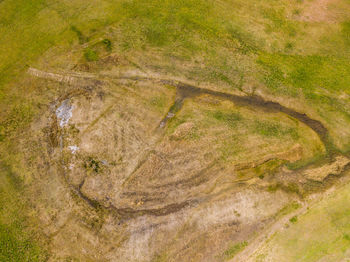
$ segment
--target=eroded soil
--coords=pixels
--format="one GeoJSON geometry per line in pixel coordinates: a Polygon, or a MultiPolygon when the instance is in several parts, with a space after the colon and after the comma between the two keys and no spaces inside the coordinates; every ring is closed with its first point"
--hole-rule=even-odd
{"type": "Polygon", "coordinates": [[[64,74],[48,73],[35,69],[30,69],[29,73],[33,76],[68,85],[67,90],[54,102],[50,112],[40,120],[47,128],[47,143],[50,168],[45,171],[55,178],[55,191],[61,196],[39,212],[50,236],[53,260],[71,256],[98,261],[150,261],[165,258],[169,261],[221,261],[228,244],[248,240],[267,225],[273,224],[276,216],[284,207],[308,193],[309,183],[319,183],[317,187],[321,191],[330,176],[340,177],[349,168],[349,160],[334,149],[328,131],[320,121],[311,118],[307,115],[256,95],[242,96],[199,87],[174,80],[141,76],[99,76],[76,72],[64,74]],[[198,136],[194,141],[184,139],[197,127],[192,122],[185,122],[178,126],[173,133],[168,133],[170,121],[178,115],[189,102],[204,97],[215,98],[215,103],[231,102],[237,107],[252,108],[263,114],[284,114],[306,126],[319,138],[325,149],[325,158],[317,166],[311,165],[299,170],[289,170],[282,164],[270,177],[260,178],[249,176],[245,179],[239,176],[237,172],[253,169],[275,160],[285,161],[300,160],[303,149],[299,144],[282,150],[278,153],[266,154],[257,162],[250,161],[230,163],[222,161],[214,143],[198,136]],[[147,98],[161,94],[165,97],[162,111],[146,106],[147,98]],[[64,105],[69,109],[63,117],[61,113],[64,105]],[[322,176],[313,177],[316,169],[322,176]],[[276,186],[280,186],[272,191],[268,189],[276,186]],[[296,186],[290,190],[290,183],[296,186]]]}

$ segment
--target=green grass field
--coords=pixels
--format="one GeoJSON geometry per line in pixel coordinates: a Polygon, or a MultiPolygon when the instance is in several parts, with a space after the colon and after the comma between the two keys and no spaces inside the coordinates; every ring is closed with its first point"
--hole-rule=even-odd
{"type": "Polygon", "coordinates": [[[42,241],[38,240],[35,232],[31,231],[30,222],[26,216],[29,210],[26,204],[19,194],[18,192],[23,187],[22,182],[15,178],[15,177],[10,170],[2,166],[0,172],[0,233],[0,260],[5,262],[16,261],[46,261],[46,251],[42,241]]]}

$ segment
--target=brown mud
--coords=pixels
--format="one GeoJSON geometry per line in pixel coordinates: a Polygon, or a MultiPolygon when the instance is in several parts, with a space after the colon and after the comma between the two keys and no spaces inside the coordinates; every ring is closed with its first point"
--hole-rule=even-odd
{"type": "Polygon", "coordinates": [[[311,118],[305,114],[284,106],[277,102],[269,101],[264,100],[261,96],[253,95],[241,96],[232,94],[194,86],[180,82],[176,82],[171,80],[161,80],[162,83],[171,85],[177,87],[177,97],[174,104],[169,110],[166,116],[161,122],[160,126],[164,126],[169,118],[168,115],[175,115],[181,108],[185,99],[192,98],[204,94],[209,95],[230,101],[239,106],[259,108],[265,112],[276,113],[283,113],[303,123],[313,130],[319,137],[325,147],[327,154],[331,155],[335,153],[335,150],[333,145],[329,138],[329,133],[326,127],[319,121],[311,118]]]}
{"type": "MultiPolygon", "coordinates": [[[[101,81],[97,75],[84,73],[56,74],[45,72],[31,67],[27,73],[40,78],[44,78],[69,84],[73,84],[79,86],[90,87],[88,91],[91,91],[91,86],[101,86],[104,80],[116,79],[119,80],[145,81],[158,82],[162,84],[177,87],[177,93],[174,103],[170,108],[166,115],[160,123],[160,127],[164,126],[170,118],[174,117],[177,112],[182,108],[185,99],[192,98],[200,95],[205,94],[231,101],[232,102],[239,106],[260,108],[266,112],[277,113],[281,112],[300,121],[316,132],[326,149],[328,155],[333,155],[337,151],[330,139],[329,132],[327,128],[318,120],[313,119],[304,113],[301,113],[295,110],[282,105],[280,103],[266,100],[260,96],[256,95],[248,95],[242,96],[224,92],[217,91],[210,89],[199,87],[171,79],[154,78],[145,76],[103,76],[101,81]]],[[[65,99],[72,95],[69,94],[65,96],[65,99]]]]}
{"type": "Polygon", "coordinates": [[[190,204],[194,204],[198,202],[198,200],[188,200],[178,203],[173,203],[159,208],[143,209],[135,209],[128,207],[123,208],[119,208],[111,204],[107,205],[102,204],[100,201],[92,199],[85,195],[81,190],[84,180],[78,187],[74,187],[74,190],[78,196],[82,199],[91,207],[95,209],[100,209],[105,210],[110,212],[122,221],[125,221],[129,219],[144,215],[160,216],[164,216],[179,211],[184,208],[190,205],[190,204]]]}
{"type": "MultiPolygon", "coordinates": [[[[175,116],[180,111],[184,104],[185,100],[197,97],[201,95],[208,95],[232,102],[238,106],[257,108],[265,112],[272,113],[283,113],[303,123],[313,130],[319,137],[325,147],[328,161],[329,161],[338,153],[330,139],[329,132],[325,126],[319,121],[311,118],[307,115],[273,101],[268,101],[261,97],[256,95],[248,95],[242,96],[194,86],[189,84],[174,80],[145,77],[131,76],[123,76],[119,77],[109,77],[109,79],[113,79],[137,81],[146,81],[157,82],[166,85],[172,86],[176,88],[176,95],[175,100],[165,116],[160,123],[159,128],[163,128],[171,118],[175,116]]],[[[196,199],[192,199],[177,203],[172,203],[159,208],[142,209],[127,207],[117,207],[107,203],[98,200],[92,199],[83,193],[81,189],[84,183],[84,181],[78,186],[71,185],[64,174],[67,183],[75,194],[92,208],[97,209],[102,209],[115,215],[122,221],[144,215],[163,216],[179,211],[188,206],[197,204],[202,200],[196,199]]],[[[84,87],[64,96],[65,99],[89,91],[91,92],[91,88],[84,87]]],[[[85,86],[99,86],[103,83],[95,78],[85,79],[85,86]]],[[[76,80],[69,79],[69,84],[73,81],[75,84],[82,76],[70,76],[76,80]]],[[[64,79],[55,74],[55,79],[50,75],[49,79],[59,81],[58,79],[64,79]]],[[[40,73],[38,77],[45,77],[45,73],[40,73]]],[[[189,179],[196,179],[199,177],[196,176],[189,179]]],[[[58,142],[52,141],[54,146],[58,142]]]]}

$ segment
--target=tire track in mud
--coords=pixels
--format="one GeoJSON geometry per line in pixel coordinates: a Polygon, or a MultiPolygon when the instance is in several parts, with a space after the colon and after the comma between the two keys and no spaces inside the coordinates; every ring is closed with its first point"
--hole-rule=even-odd
{"type": "Polygon", "coordinates": [[[168,120],[175,116],[176,113],[180,111],[184,103],[185,99],[193,98],[202,95],[209,95],[226,100],[230,101],[239,106],[260,108],[259,109],[269,113],[283,113],[303,123],[313,130],[317,134],[324,145],[328,155],[334,155],[337,151],[330,140],[329,132],[327,128],[323,125],[321,121],[313,119],[304,113],[301,113],[293,109],[287,107],[277,102],[266,100],[262,97],[257,95],[237,95],[225,92],[216,91],[214,90],[196,86],[172,79],[166,79],[143,76],[115,76],[117,77],[108,76],[111,78],[122,80],[143,81],[158,82],[162,84],[176,87],[177,91],[175,100],[173,104],[166,115],[160,123],[160,127],[164,127],[168,120]]]}
{"type": "Polygon", "coordinates": [[[92,199],[83,193],[81,189],[85,182],[85,180],[83,180],[78,187],[73,187],[76,194],[88,204],[88,205],[94,209],[100,209],[112,212],[115,215],[122,221],[123,221],[140,216],[144,215],[163,216],[179,211],[188,206],[195,203],[200,202],[197,200],[193,200],[189,199],[185,201],[178,203],[173,203],[159,208],[141,209],[135,209],[128,207],[119,208],[111,204],[107,205],[103,205],[100,201],[92,199]]]}
{"type": "Polygon", "coordinates": [[[114,76],[108,75],[104,76],[96,75],[89,73],[82,73],[74,72],[63,74],[59,74],[46,72],[33,68],[29,68],[28,73],[36,77],[49,79],[55,81],[71,84],[72,83],[79,83],[79,80],[84,81],[97,81],[98,85],[103,83],[99,81],[99,77],[105,80],[115,79],[120,80],[145,81],[158,82],[162,84],[176,87],[177,91],[176,97],[174,102],[165,116],[160,123],[160,127],[164,127],[169,119],[175,116],[176,113],[181,110],[185,99],[193,98],[204,94],[209,95],[233,102],[234,103],[239,106],[260,108],[262,110],[266,112],[275,113],[281,112],[303,123],[313,130],[317,134],[324,145],[328,154],[334,153],[335,149],[330,139],[328,129],[318,120],[313,119],[304,113],[301,113],[295,110],[282,105],[277,102],[265,100],[263,97],[256,95],[247,95],[243,96],[195,86],[179,81],[171,79],[166,79],[144,76],[114,76]]]}
{"type": "Polygon", "coordinates": [[[105,206],[101,201],[93,199],[82,192],[82,188],[85,182],[85,177],[83,180],[78,186],[75,186],[70,183],[66,174],[63,167],[62,173],[63,171],[63,177],[69,188],[71,189],[72,193],[79,197],[84,202],[94,210],[99,210],[106,211],[114,215],[122,222],[126,221],[133,218],[144,215],[161,216],[165,216],[169,214],[177,212],[193,204],[197,204],[201,201],[198,199],[189,199],[182,202],[176,203],[172,203],[158,208],[140,209],[136,209],[128,207],[117,207],[111,204],[105,206]]]}
{"type": "Polygon", "coordinates": [[[171,80],[161,80],[162,83],[171,85],[177,87],[177,97],[173,105],[161,122],[160,127],[163,127],[169,119],[175,115],[182,107],[185,99],[192,98],[202,95],[209,95],[230,101],[239,106],[259,108],[265,112],[272,113],[283,113],[303,123],[313,130],[317,134],[324,145],[328,154],[334,154],[334,147],[330,141],[328,129],[319,121],[311,118],[305,114],[284,106],[277,102],[264,100],[261,96],[253,95],[241,96],[209,89],[198,87],[180,82],[176,82],[171,80]]]}
{"type": "MultiPolygon", "coordinates": [[[[108,80],[115,79],[120,80],[143,81],[157,82],[161,84],[173,86],[176,88],[176,96],[173,104],[164,118],[160,122],[159,128],[163,127],[167,124],[168,120],[175,116],[182,108],[185,100],[197,97],[201,95],[208,95],[230,101],[239,106],[259,108],[265,112],[276,113],[283,113],[303,123],[313,130],[317,134],[324,145],[328,156],[332,156],[336,151],[330,140],[328,129],[319,121],[311,118],[305,114],[284,106],[277,102],[264,100],[261,96],[253,95],[242,96],[199,87],[171,79],[163,79],[144,76],[102,76],[102,80],[108,80]]],[[[90,206],[95,209],[101,209],[110,211],[122,220],[126,220],[143,215],[164,216],[172,213],[177,212],[193,203],[194,204],[201,201],[194,199],[184,201],[180,203],[172,203],[159,208],[141,209],[136,209],[129,207],[121,208],[111,205],[105,205],[99,201],[90,198],[81,191],[84,181],[77,187],[70,185],[75,193],[90,206]]],[[[66,74],[64,75],[49,73],[35,69],[30,69],[30,74],[40,78],[46,78],[55,81],[64,82],[68,84],[79,83],[79,80],[86,81],[100,81],[101,77],[96,75],[94,77],[90,73],[85,79],[84,73],[76,74],[66,74]]]]}

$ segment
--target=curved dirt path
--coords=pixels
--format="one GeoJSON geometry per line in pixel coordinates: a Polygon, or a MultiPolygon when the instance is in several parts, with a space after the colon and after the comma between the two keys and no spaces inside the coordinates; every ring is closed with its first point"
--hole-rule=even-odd
{"type": "MultiPolygon", "coordinates": [[[[311,118],[305,114],[272,101],[265,101],[262,97],[255,95],[248,95],[242,96],[199,87],[192,85],[173,79],[166,79],[154,77],[148,77],[147,75],[135,76],[125,75],[120,76],[98,75],[87,73],[72,72],[62,74],[45,72],[34,68],[29,68],[28,73],[36,77],[48,79],[54,81],[63,82],[72,85],[78,85],[83,86],[91,81],[120,80],[143,81],[149,81],[169,85],[176,87],[176,97],[174,102],[165,116],[160,123],[160,128],[166,125],[167,121],[174,116],[182,108],[184,101],[204,94],[230,101],[240,106],[249,107],[255,107],[267,112],[276,113],[281,112],[303,123],[313,130],[317,134],[327,150],[328,156],[332,156],[336,153],[329,137],[329,133],[326,127],[319,121],[311,118]]],[[[324,194],[318,194],[312,201],[304,202],[299,209],[277,220],[266,226],[264,230],[248,243],[248,246],[234,257],[230,262],[239,262],[246,261],[257,251],[263,246],[265,242],[277,232],[283,229],[292,217],[304,214],[310,206],[317,202],[324,196],[329,194],[329,190],[324,194]]],[[[157,216],[161,216],[176,212],[189,205],[196,200],[189,200],[182,203],[169,204],[158,209],[136,209],[128,208],[120,209],[114,206],[103,206],[97,201],[90,199],[81,192],[81,186],[71,189],[93,208],[102,208],[114,213],[123,219],[127,219],[145,214],[157,216]]],[[[332,157],[329,157],[330,162],[332,157]]]]}
{"type": "Polygon", "coordinates": [[[210,95],[216,97],[223,99],[228,100],[239,106],[252,107],[259,108],[267,112],[276,113],[280,112],[298,120],[306,125],[313,130],[317,134],[324,145],[328,153],[332,153],[333,149],[332,145],[329,139],[329,133],[326,127],[319,121],[311,118],[304,113],[301,113],[293,109],[284,106],[277,102],[269,101],[264,100],[262,97],[256,95],[242,96],[232,94],[194,86],[185,83],[172,81],[173,80],[160,80],[160,81],[176,87],[177,89],[178,97],[167,115],[170,113],[174,114],[182,108],[183,102],[186,98],[192,98],[204,94],[210,95]]]}
{"type": "Polygon", "coordinates": [[[44,78],[69,84],[78,84],[80,79],[83,83],[90,80],[99,81],[100,77],[104,80],[115,79],[123,80],[144,81],[159,82],[159,83],[173,86],[177,88],[177,92],[176,99],[166,115],[161,122],[160,125],[162,127],[166,124],[167,120],[174,116],[182,107],[184,100],[205,94],[231,101],[239,106],[252,107],[259,108],[267,112],[276,113],[281,112],[303,123],[313,130],[317,134],[324,145],[328,154],[334,154],[334,148],[329,138],[329,133],[326,127],[318,120],[313,119],[304,113],[301,113],[295,110],[282,105],[277,102],[265,100],[263,97],[256,95],[248,95],[242,96],[233,94],[195,86],[173,79],[166,79],[159,77],[154,77],[131,75],[133,76],[124,75],[118,76],[102,75],[96,75],[91,73],[77,72],[72,72],[63,74],[51,73],[43,71],[33,68],[29,68],[28,73],[39,78],[44,78]]]}
{"type": "MultiPolygon", "coordinates": [[[[305,114],[272,101],[265,101],[262,97],[255,95],[247,95],[243,96],[217,91],[211,89],[203,88],[192,85],[173,79],[167,79],[144,76],[127,75],[115,76],[102,76],[89,73],[71,72],[62,74],[45,72],[34,68],[29,68],[28,73],[36,77],[52,80],[82,87],[98,83],[100,84],[111,79],[115,80],[148,81],[155,82],[176,87],[176,97],[174,102],[165,116],[161,121],[159,127],[164,127],[169,119],[173,117],[182,108],[184,101],[202,95],[208,95],[230,101],[239,106],[258,108],[266,112],[275,113],[281,112],[289,116],[294,118],[303,123],[313,130],[319,137],[326,149],[328,156],[332,156],[335,152],[329,138],[329,133],[326,127],[319,121],[311,118],[305,114]]],[[[101,208],[109,211],[124,219],[127,219],[146,214],[157,216],[161,216],[176,212],[184,208],[193,203],[197,202],[196,199],[188,200],[181,203],[172,203],[156,209],[143,209],[121,208],[114,206],[105,206],[97,201],[90,198],[83,194],[81,190],[82,185],[72,188],[74,192],[90,206],[96,209],[101,208]]],[[[290,218],[289,216],[273,226],[269,236],[283,225],[290,218]]],[[[244,254],[250,250],[250,246],[254,247],[256,243],[263,241],[258,237],[254,242],[246,248],[244,254]]],[[[263,234],[262,239],[267,236],[263,234]]],[[[302,209],[297,212],[301,212],[302,209]]]]}
{"type": "Polygon", "coordinates": [[[285,106],[277,102],[265,100],[263,97],[256,95],[238,95],[230,93],[222,92],[211,89],[195,86],[172,78],[152,77],[144,74],[136,75],[122,75],[96,74],[84,72],[71,72],[57,73],[47,72],[31,67],[27,70],[29,74],[36,77],[83,87],[90,84],[99,85],[103,83],[103,81],[116,80],[146,81],[157,82],[161,84],[170,85],[176,87],[177,94],[174,102],[165,116],[160,123],[160,127],[163,127],[170,118],[174,117],[177,112],[182,108],[184,100],[196,97],[202,95],[202,94],[209,95],[230,101],[239,106],[260,108],[259,109],[266,112],[275,113],[281,112],[303,123],[313,130],[317,134],[324,145],[328,156],[332,156],[338,152],[331,142],[328,129],[318,120],[311,118],[307,115],[285,106]]]}

